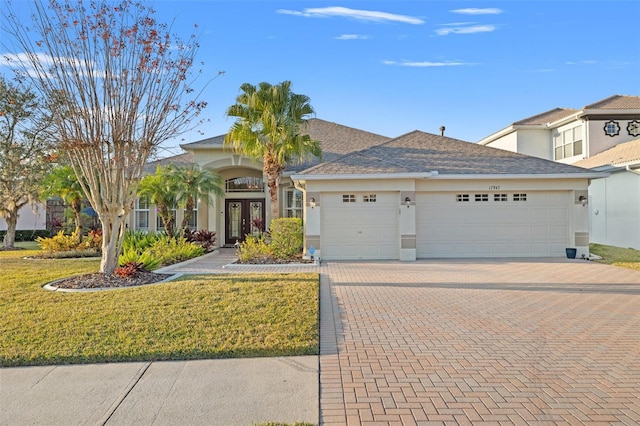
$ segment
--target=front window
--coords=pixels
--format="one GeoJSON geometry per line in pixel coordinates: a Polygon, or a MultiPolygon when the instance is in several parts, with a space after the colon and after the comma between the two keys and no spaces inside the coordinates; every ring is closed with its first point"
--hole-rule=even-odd
{"type": "Polygon", "coordinates": [[[296,189],[291,188],[286,190],[286,200],[285,211],[286,217],[295,218],[302,218],[303,198],[303,193],[296,189]]]}
{"type": "Polygon", "coordinates": [[[579,155],[582,155],[583,151],[582,142],[582,127],[578,126],[571,129],[568,129],[553,135],[554,153],[554,159],[559,160],[579,155]]]}
{"type": "Polygon", "coordinates": [[[136,200],[134,219],[135,220],[134,229],[144,231],[149,231],[149,199],[145,197],[146,198],[140,198],[136,200]]]}
{"type": "Polygon", "coordinates": [[[264,183],[263,179],[258,177],[245,176],[243,177],[237,177],[225,180],[225,186],[226,192],[264,192],[264,183]]]}
{"type": "MultiPolygon", "coordinates": [[[[192,212],[192,214],[187,223],[187,227],[191,230],[193,231],[197,231],[198,229],[197,217],[198,215],[197,202],[192,212]]],[[[186,211],[186,210],[187,209],[183,210],[183,218],[186,211]]]]}

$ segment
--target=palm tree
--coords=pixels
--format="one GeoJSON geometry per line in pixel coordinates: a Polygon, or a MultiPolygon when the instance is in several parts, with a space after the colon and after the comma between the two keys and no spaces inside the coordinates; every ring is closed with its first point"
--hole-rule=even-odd
{"type": "Polygon", "coordinates": [[[237,152],[263,162],[263,172],[267,179],[270,194],[272,218],[279,218],[278,193],[279,178],[288,164],[301,163],[313,156],[321,157],[320,143],[304,133],[307,121],[314,112],[308,96],[292,93],[290,80],[276,85],[263,82],[257,87],[248,83],[241,85],[241,92],[236,99],[236,103],[228,108],[226,115],[238,118],[225,138],[225,144],[231,145],[237,152]]]}
{"type": "Polygon", "coordinates": [[[220,176],[195,164],[188,166],[169,166],[167,169],[167,176],[170,181],[172,186],[176,189],[176,200],[178,205],[184,207],[184,216],[180,228],[182,234],[188,227],[189,221],[193,215],[196,200],[200,199],[210,204],[212,192],[216,195],[223,196],[222,181],[220,176]]]}
{"type": "Polygon", "coordinates": [[[74,219],[76,228],[75,231],[80,242],[82,239],[82,222],[81,217],[82,205],[82,201],[85,196],[81,185],[72,167],[68,165],[65,165],[54,168],[50,174],[45,177],[41,184],[42,191],[41,196],[44,200],[50,197],[59,197],[69,204],[74,214],[74,219]]]}
{"type": "Polygon", "coordinates": [[[149,198],[150,202],[156,205],[158,215],[162,222],[166,232],[169,237],[175,236],[175,216],[170,211],[176,207],[176,198],[177,188],[174,181],[169,178],[169,174],[168,167],[164,167],[158,166],[154,175],[148,175],[142,178],[139,185],[137,193],[138,197],[145,197],[149,198]]]}

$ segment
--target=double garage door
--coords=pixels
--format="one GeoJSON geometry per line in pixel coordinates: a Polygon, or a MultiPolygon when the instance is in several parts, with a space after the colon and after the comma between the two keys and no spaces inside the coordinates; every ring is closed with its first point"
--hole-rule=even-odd
{"type": "Polygon", "coordinates": [[[569,206],[567,192],[535,191],[526,193],[419,193],[416,198],[416,246],[418,258],[483,257],[530,257],[563,256],[569,240],[569,206]]]}
{"type": "MultiPolygon", "coordinates": [[[[514,257],[532,257],[563,256],[570,238],[570,212],[569,193],[561,191],[534,191],[526,193],[417,193],[415,202],[416,254],[418,258],[514,257]]],[[[327,259],[398,259],[400,246],[399,221],[401,207],[398,193],[354,194],[324,194],[322,196],[321,231],[322,258],[327,259]]]]}

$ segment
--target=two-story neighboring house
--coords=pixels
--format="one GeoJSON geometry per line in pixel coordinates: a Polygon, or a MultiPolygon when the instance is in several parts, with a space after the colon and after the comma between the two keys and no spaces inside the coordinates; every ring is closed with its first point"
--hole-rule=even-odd
{"type": "Polygon", "coordinates": [[[589,197],[584,206],[589,209],[590,227],[590,242],[640,249],[640,96],[615,95],[579,109],[556,108],[513,123],[509,126],[481,140],[479,144],[600,171],[610,172],[609,177],[592,181],[589,187],[589,197]]]}

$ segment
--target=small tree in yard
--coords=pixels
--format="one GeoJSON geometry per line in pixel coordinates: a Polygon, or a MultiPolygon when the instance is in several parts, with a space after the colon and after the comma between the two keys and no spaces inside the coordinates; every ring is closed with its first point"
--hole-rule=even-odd
{"type": "Polygon", "coordinates": [[[82,221],[81,217],[82,209],[82,201],[84,197],[84,192],[82,186],[78,180],[72,167],[67,165],[62,165],[54,168],[41,182],[42,194],[42,198],[45,199],[51,197],[60,197],[67,203],[69,203],[73,212],[76,229],[74,233],[78,236],[78,241],[82,241],[82,221]]]}
{"type": "Polygon", "coordinates": [[[228,108],[226,115],[237,119],[225,137],[224,143],[230,145],[238,152],[263,162],[263,172],[266,177],[270,195],[272,220],[279,217],[278,190],[280,178],[287,165],[301,163],[313,156],[321,157],[320,144],[305,133],[307,121],[314,112],[308,96],[291,92],[291,81],[285,81],[276,85],[263,82],[256,86],[246,83],[240,85],[241,92],[236,99],[236,103],[228,108]]]}
{"type": "Polygon", "coordinates": [[[190,72],[198,45],[194,35],[185,43],[170,33],[168,26],[157,22],[153,10],[144,3],[125,0],[115,2],[100,0],[85,2],[67,0],[35,1],[31,25],[24,25],[14,13],[3,19],[14,46],[12,55],[5,55],[5,60],[46,99],[55,100],[57,107],[53,116],[57,148],[65,153],[102,225],[103,239],[100,271],[110,275],[115,269],[125,233],[125,220],[132,209],[145,163],[154,154],[161,143],[185,131],[206,104],[186,97],[194,95],[190,85],[190,72]]]}
{"type": "Polygon", "coordinates": [[[40,110],[39,101],[34,93],[7,81],[0,75],[0,217],[7,222],[7,231],[4,237],[3,247],[9,249],[14,248],[16,230],[19,211],[23,206],[35,203],[38,198],[40,189],[40,181],[49,170],[50,148],[49,141],[45,132],[49,124],[49,118],[40,110]]]}
{"type": "Polygon", "coordinates": [[[168,170],[169,179],[173,182],[177,191],[175,195],[177,203],[184,208],[184,216],[180,228],[181,233],[184,234],[188,227],[188,223],[193,215],[197,200],[200,199],[208,203],[211,201],[211,193],[220,196],[224,195],[224,191],[222,188],[222,180],[220,176],[195,164],[190,166],[170,166],[168,170]]]}

